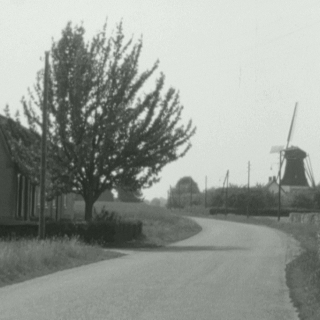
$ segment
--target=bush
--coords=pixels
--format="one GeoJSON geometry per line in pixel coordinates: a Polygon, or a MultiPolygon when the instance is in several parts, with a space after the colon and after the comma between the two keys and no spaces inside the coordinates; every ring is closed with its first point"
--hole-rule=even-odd
{"type": "MultiPolygon", "coordinates": [[[[278,212],[278,208],[265,208],[261,209],[258,209],[255,213],[254,215],[257,216],[268,216],[277,217],[279,213],[278,212]]],[[[280,212],[280,216],[283,217],[288,217],[290,213],[292,210],[288,208],[281,208],[280,212]]]]}
{"type": "Polygon", "coordinates": [[[309,191],[301,191],[299,192],[298,192],[287,195],[289,206],[293,208],[298,208],[311,209],[315,207],[316,203],[314,198],[315,198],[313,193],[309,191]]]}
{"type": "MultiPolygon", "coordinates": [[[[226,212],[224,207],[211,207],[209,210],[209,214],[211,215],[220,214],[225,214],[226,212]]],[[[240,211],[236,208],[228,208],[227,211],[228,214],[239,214],[240,211]]]]}
{"type": "MultiPolygon", "coordinates": [[[[254,216],[270,216],[277,217],[278,215],[278,208],[274,207],[275,208],[266,208],[258,209],[255,211],[250,211],[249,213],[254,216]]],[[[288,217],[291,212],[304,213],[314,212],[316,211],[312,209],[308,209],[286,208],[281,208],[280,212],[280,216],[284,217],[288,217]]],[[[247,215],[247,212],[245,208],[228,208],[227,213],[230,214],[243,215],[247,215]]],[[[220,214],[224,214],[225,212],[225,208],[223,207],[212,207],[208,210],[210,215],[220,214]]]]}

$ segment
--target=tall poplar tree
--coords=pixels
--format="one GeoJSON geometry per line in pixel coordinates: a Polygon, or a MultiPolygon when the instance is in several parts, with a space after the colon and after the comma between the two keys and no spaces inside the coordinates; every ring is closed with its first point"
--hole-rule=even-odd
{"type": "MultiPolygon", "coordinates": [[[[179,100],[179,93],[173,88],[164,91],[164,75],[160,74],[155,83],[154,88],[146,92],[141,92],[147,81],[158,69],[158,61],[149,69],[140,73],[138,64],[142,48],[142,41],[125,40],[122,23],[118,24],[114,32],[107,36],[106,24],[88,43],[85,39],[85,30],[82,25],[74,27],[68,22],[59,41],[53,41],[50,56],[51,62],[48,111],[48,149],[49,169],[52,185],[57,189],[81,194],[85,201],[85,220],[91,220],[93,204],[104,190],[120,187],[130,188],[135,191],[150,186],[159,180],[158,175],[164,166],[184,156],[191,146],[190,139],[196,131],[190,120],[187,124],[181,124],[181,115],[183,108],[179,100]]],[[[29,90],[29,98],[23,98],[24,111],[32,131],[41,133],[41,120],[39,113],[42,109],[43,81],[43,70],[38,73],[37,80],[33,90],[29,90]]]]}

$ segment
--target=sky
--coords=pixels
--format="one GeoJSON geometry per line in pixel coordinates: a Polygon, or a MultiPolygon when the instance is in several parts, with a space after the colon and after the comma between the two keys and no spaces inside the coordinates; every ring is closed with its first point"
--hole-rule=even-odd
{"type": "Polygon", "coordinates": [[[250,185],[267,183],[269,176],[276,175],[279,163],[278,154],[269,154],[273,145],[285,145],[295,104],[298,101],[298,110],[291,145],[298,146],[310,155],[316,183],[320,181],[320,2],[316,0],[155,0],[0,0],[0,114],[7,103],[13,115],[18,110],[22,110],[20,100],[35,83],[36,72],[43,67],[44,52],[50,49],[52,39],[58,40],[68,21],[77,24],[83,23],[88,39],[101,30],[107,18],[109,32],[113,31],[116,24],[122,19],[125,34],[129,39],[132,35],[136,40],[143,36],[143,48],[140,64],[141,72],[149,67],[159,58],[160,63],[159,72],[166,74],[166,85],[178,89],[183,106],[182,123],[187,123],[191,118],[198,131],[191,141],[192,147],[185,157],[167,165],[160,174],[161,181],[143,192],[145,198],[150,200],[155,197],[166,197],[170,186],[174,186],[181,177],[190,176],[197,182],[200,190],[204,190],[206,176],[208,188],[222,186],[227,170],[229,170],[229,183],[243,185],[248,184],[248,164],[250,160],[250,185]]]}

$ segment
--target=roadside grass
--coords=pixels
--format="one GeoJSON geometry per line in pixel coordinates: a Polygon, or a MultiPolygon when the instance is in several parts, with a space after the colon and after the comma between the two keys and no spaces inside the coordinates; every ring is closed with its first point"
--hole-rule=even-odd
{"type": "MultiPolygon", "coordinates": [[[[165,208],[153,206],[142,203],[101,202],[99,201],[94,204],[96,213],[99,214],[103,207],[110,212],[115,212],[115,215],[123,219],[136,219],[142,221],[143,225],[143,237],[139,240],[120,245],[127,247],[155,247],[162,246],[188,238],[196,234],[201,231],[201,227],[196,223],[187,217],[175,214],[165,208]]],[[[84,216],[84,201],[76,201],[74,207],[76,217],[80,218],[84,216]]]]}
{"type": "MultiPolygon", "coordinates": [[[[231,221],[235,222],[262,225],[277,229],[290,235],[294,238],[299,241],[302,250],[301,254],[288,263],[286,267],[286,276],[287,284],[290,290],[290,296],[294,305],[298,310],[300,320],[320,320],[320,270],[319,247],[319,242],[318,237],[319,229],[316,225],[296,223],[291,223],[288,218],[281,217],[279,223],[275,217],[264,217],[252,216],[248,217],[228,214],[227,216],[221,214],[212,216],[208,215],[202,215],[196,214],[196,216],[200,216],[208,218],[231,221]]],[[[185,214],[192,216],[193,214],[189,212],[185,214]]]]}
{"type": "Polygon", "coordinates": [[[76,238],[68,239],[60,239],[44,240],[40,241],[36,239],[4,240],[0,240],[0,287],[55,272],[64,269],[80,266],[86,264],[108,259],[115,258],[123,255],[123,254],[111,251],[95,246],[86,245],[80,242],[76,238]]]}
{"type": "MultiPolygon", "coordinates": [[[[96,245],[88,245],[83,243],[75,237],[71,239],[66,238],[46,239],[48,240],[26,239],[0,240],[0,287],[52,273],[61,270],[75,267],[108,259],[116,258],[125,255],[96,245]]],[[[201,231],[201,227],[190,219],[176,215],[165,209],[151,206],[141,203],[136,204],[126,203],[99,202],[95,204],[95,210],[99,213],[104,206],[106,210],[117,212],[115,215],[125,219],[137,219],[142,221],[143,225],[143,236],[139,240],[128,243],[118,244],[117,247],[125,248],[156,247],[166,245],[170,243],[185,239],[201,231]]],[[[84,216],[84,202],[76,202],[75,207],[75,214],[78,219],[84,216]]]]}

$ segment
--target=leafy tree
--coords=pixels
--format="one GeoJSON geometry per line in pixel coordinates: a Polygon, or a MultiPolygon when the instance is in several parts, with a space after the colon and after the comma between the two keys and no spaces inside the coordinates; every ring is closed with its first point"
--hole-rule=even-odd
{"type": "MultiPolygon", "coordinates": [[[[140,91],[158,68],[158,61],[147,71],[139,72],[138,64],[142,48],[142,41],[125,40],[122,23],[118,24],[114,32],[107,36],[106,26],[87,43],[85,39],[85,30],[82,25],[74,27],[68,22],[59,41],[53,41],[50,53],[51,59],[48,111],[48,155],[51,180],[55,190],[81,194],[85,201],[85,220],[91,220],[93,205],[103,191],[121,187],[129,187],[133,190],[149,187],[159,180],[158,175],[164,166],[184,156],[191,146],[190,139],[196,131],[190,120],[186,125],[180,123],[183,107],[179,100],[179,93],[172,87],[164,92],[164,75],[160,74],[153,89],[146,93],[140,91]]],[[[42,110],[43,82],[43,69],[38,74],[34,89],[29,91],[29,99],[22,98],[24,110],[31,132],[41,132],[41,120],[38,112],[42,110]]],[[[39,169],[39,162],[29,164],[39,169]]],[[[23,156],[19,151],[17,157],[23,156]]]]}
{"type": "Polygon", "coordinates": [[[170,207],[183,207],[192,205],[196,205],[200,204],[201,200],[201,196],[199,188],[196,182],[189,175],[178,180],[177,184],[174,188],[170,188],[169,196],[169,200],[167,206],[170,207]]]}

